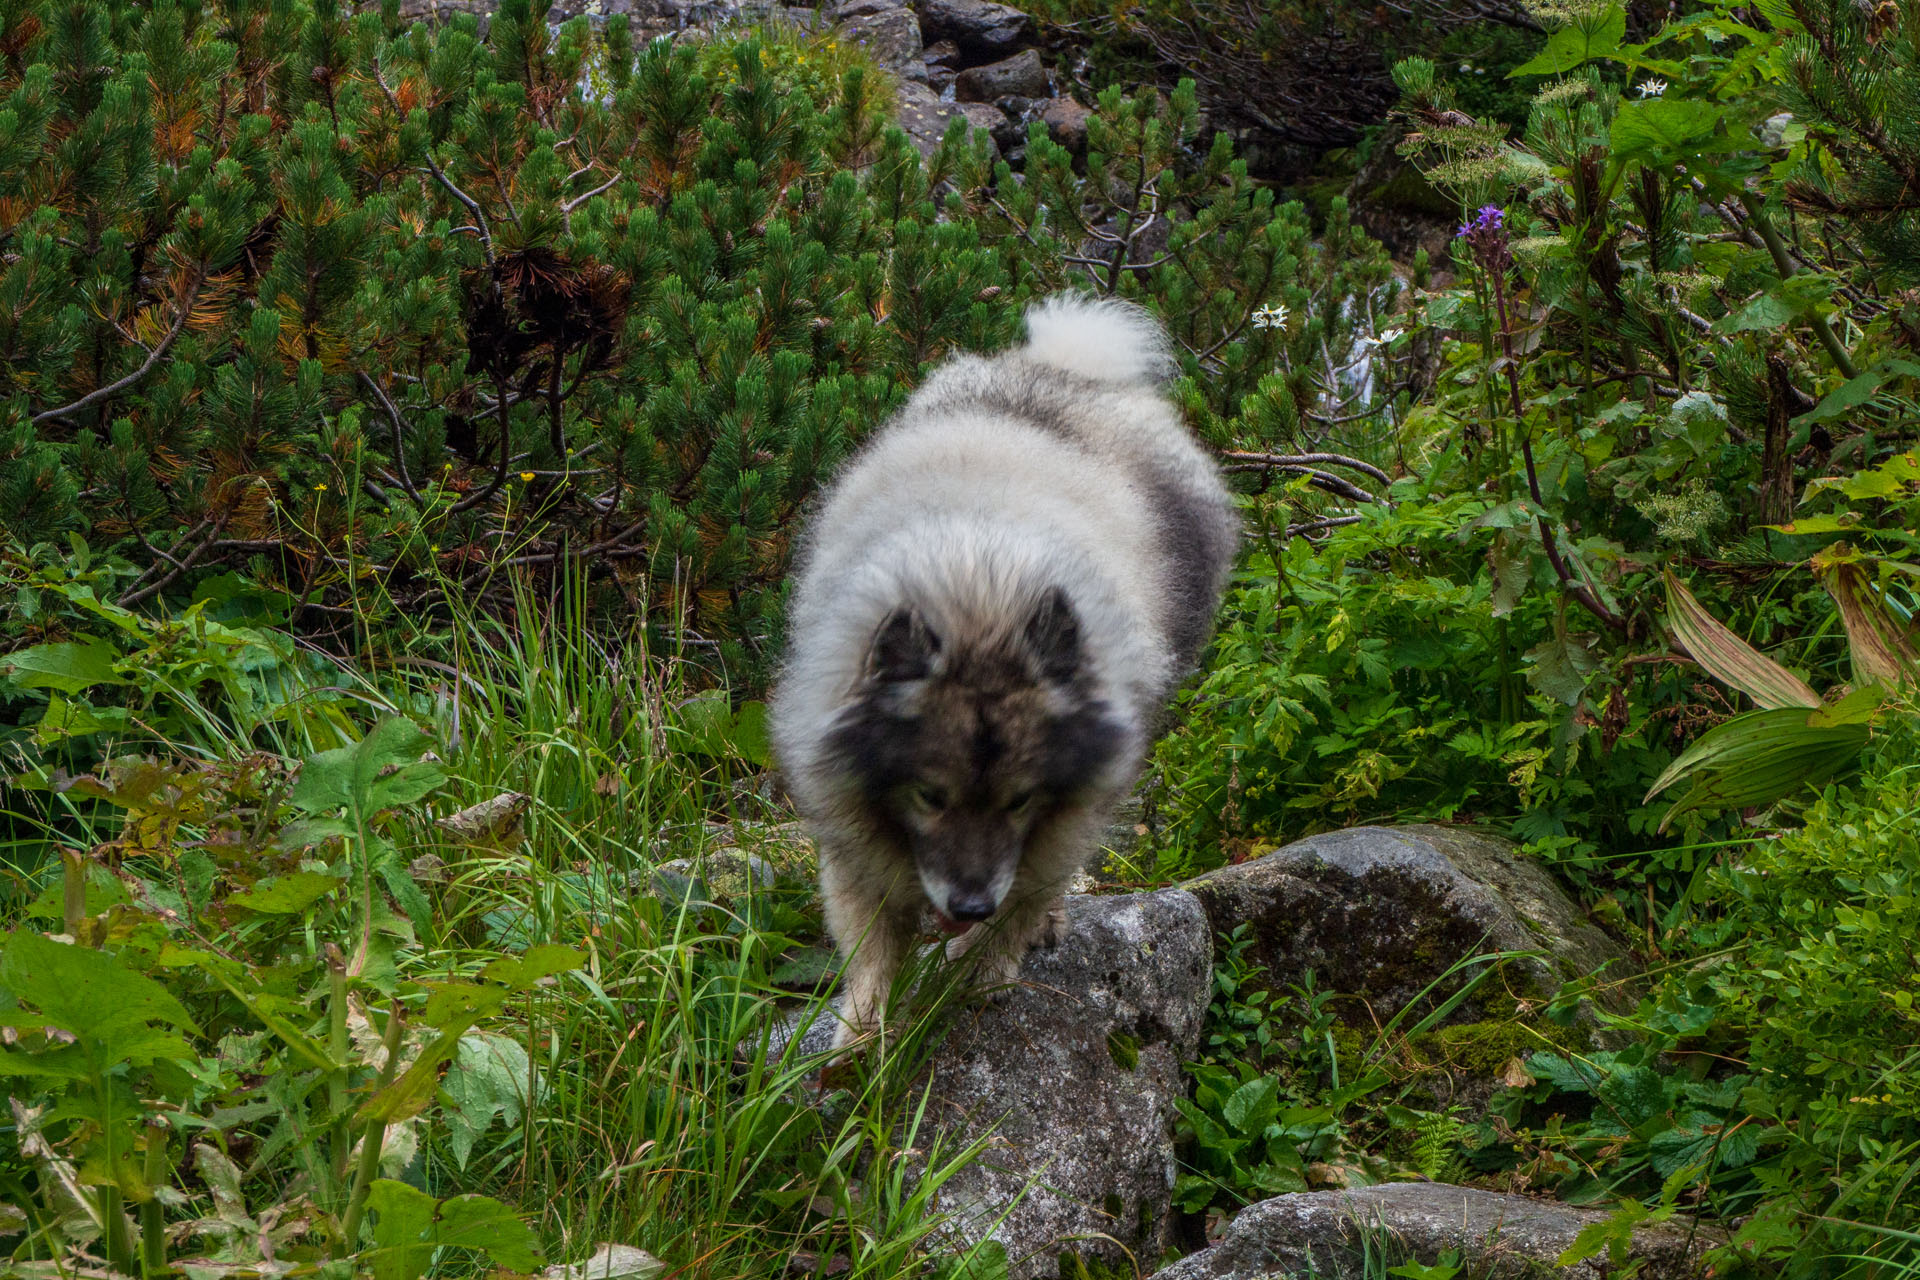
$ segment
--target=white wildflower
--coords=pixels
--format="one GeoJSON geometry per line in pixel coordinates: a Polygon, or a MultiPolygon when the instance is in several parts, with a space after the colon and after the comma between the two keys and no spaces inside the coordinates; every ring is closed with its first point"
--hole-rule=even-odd
{"type": "Polygon", "coordinates": [[[1659,79],[1648,79],[1637,86],[1637,91],[1641,98],[1653,98],[1661,96],[1669,86],[1667,81],[1659,79]]]}
{"type": "Polygon", "coordinates": [[[1280,304],[1264,305],[1253,312],[1251,318],[1253,324],[1256,328],[1267,329],[1284,328],[1289,318],[1288,308],[1280,304]]]}

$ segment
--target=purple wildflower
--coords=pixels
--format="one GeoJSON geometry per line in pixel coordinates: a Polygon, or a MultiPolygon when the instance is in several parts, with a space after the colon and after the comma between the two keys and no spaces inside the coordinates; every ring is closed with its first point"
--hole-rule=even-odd
{"type": "Polygon", "coordinates": [[[1477,261],[1487,270],[1496,272],[1503,271],[1512,261],[1503,209],[1498,206],[1490,205],[1481,208],[1474,219],[1458,228],[1457,238],[1465,240],[1477,261]]]}

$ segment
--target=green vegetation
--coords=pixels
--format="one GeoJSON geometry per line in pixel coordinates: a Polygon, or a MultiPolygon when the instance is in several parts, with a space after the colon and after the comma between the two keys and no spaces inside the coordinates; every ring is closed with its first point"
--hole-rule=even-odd
{"type": "MultiPolygon", "coordinates": [[[[1082,160],[1034,126],[1020,175],[959,123],[926,160],[884,118],[889,84],[853,50],[791,31],[635,47],[624,17],[550,30],[536,2],[420,27],[322,0],[139,4],[0,0],[0,746],[6,778],[0,1008],[14,1139],[0,1154],[0,1219],[15,1268],[159,1274],[527,1272],[619,1239],[686,1275],[994,1276],[1004,1257],[938,1258],[940,1181],[978,1153],[943,1145],[913,1083],[950,996],[931,980],[887,1051],[828,1081],[776,1024],[818,1016],[832,987],[805,850],[769,780],[763,706],[796,516],[839,461],[948,352],[1009,342],[1029,297],[1069,285],[1143,301],[1177,338],[1182,408],[1237,478],[1251,535],[1213,647],[1145,786],[1152,837],[1123,870],[1132,884],[1161,884],[1335,825],[1393,819],[1474,822],[1515,836],[1648,966],[1644,998],[1582,1003],[1590,984],[1469,1016],[1456,996],[1351,1026],[1336,990],[1273,987],[1227,936],[1185,1118],[1181,1208],[1214,1215],[1275,1192],[1416,1175],[1549,1194],[1614,1210],[1573,1252],[1600,1258],[1636,1223],[1688,1213],[1733,1232],[1716,1275],[1912,1276],[1920,1186],[1920,840],[1920,3],[1697,4],[1644,31],[1604,0],[1543,10],[1544,31],[1452,29],[1393,69],[1402,151],[1461,212],[1449,259],[1391,263],[1336,199],[1313,211],[1276,198],[1201,120],[1225,85],[1258,86],[1200,30],[1169,93],[1102,90],[1082,160]]],[[[1252,25],[1247,56],[1339,46],[1351,32],[1252,25]]],[[[1119,16],[1172,30],[1189,9],[1155,2],[1119,16]]],[[[1134,57],[1115,25],[1093,66],[1134,57]]]]}

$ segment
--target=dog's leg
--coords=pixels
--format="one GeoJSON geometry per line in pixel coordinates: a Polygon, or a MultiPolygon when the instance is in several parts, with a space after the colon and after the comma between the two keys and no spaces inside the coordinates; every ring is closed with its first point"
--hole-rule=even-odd
{"type": "Polygon", "coordinates": [[[840,1019],[833,1045],[838,1050],[880,1028],[893,982],[911,946],[917,898],[902,890],[918,888],[894,883],[875,896],[867,886],[843,882],[829,873],[823,875],[823,903],[826,922],[844,958],[840,1019]]]}

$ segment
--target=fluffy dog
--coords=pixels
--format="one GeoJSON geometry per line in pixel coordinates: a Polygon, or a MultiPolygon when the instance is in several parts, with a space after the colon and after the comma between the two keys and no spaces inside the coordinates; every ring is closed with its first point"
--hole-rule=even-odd
{"type": "Polygon", "coordinates": [[[788,657],[771,705],[774,747],[790,790],[817,840],[826,920],[846,960],[838,1045],[878,1027],[890,987],[929,902],[954,959],[972,953],[988,983],[1011,982],[1030,946],[1055,942],[1064,924],[1063,894],[1134,782],[1171,691],[1207,638],[1238,537],[1238,518],[1217,469],[1192,440],[1157,383],[1172,369],[1165,336],[1148,313],[1126,304],[1058,294],[1028,311],[1026,344],[991,358],[959,356],[940,367],[835,481],[811,522],[791,600],[788,657]]]}

